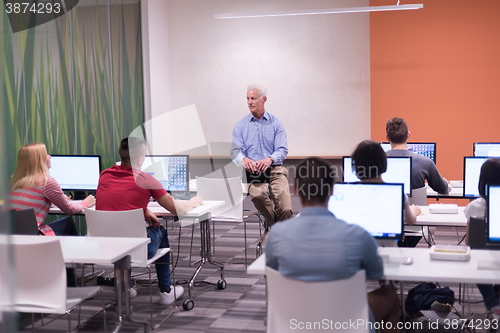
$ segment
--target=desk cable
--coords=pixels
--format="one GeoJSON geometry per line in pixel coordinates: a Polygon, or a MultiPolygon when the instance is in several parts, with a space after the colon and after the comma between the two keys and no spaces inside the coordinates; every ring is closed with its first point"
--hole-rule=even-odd
{"type": "Polygon", "coordinates": [[[431,233],[429,231],[429,237],[428,239],[425,235],[423,226],[421,227],[422,232],[422,236],[424,240],[428,245],[430,248],[433,245],[435,245],[435,242],[433,237],[431,233]]]}

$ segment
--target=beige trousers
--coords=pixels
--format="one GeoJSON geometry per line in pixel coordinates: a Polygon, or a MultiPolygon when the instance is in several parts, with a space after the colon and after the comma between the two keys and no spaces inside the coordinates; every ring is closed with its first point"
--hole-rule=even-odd
{"type": "Polygon", "coordinates": [[[283,166],[275,166],[271,168],[270,183],[259,183],[249,184],[248,192],[256,208],[265,218],[267,222],[267,226],[270,226],[276,222],[288,219],[293,216],[292,209],[290,191],[290,187],[288,183],[288,170],[283,166]]]}
{"type": "Polygon", "coordinates": [[[367,294],[369,306],[376,322],[382,322],[380,321],[388,322],[392,323],[392,330],[386,329],[381,330],[382,333],[387,332],[398,332],[397,325],[400,318],[400,305],[399,298],[395,291],[391,288],[387,286],[383,286],[367,294]]]}

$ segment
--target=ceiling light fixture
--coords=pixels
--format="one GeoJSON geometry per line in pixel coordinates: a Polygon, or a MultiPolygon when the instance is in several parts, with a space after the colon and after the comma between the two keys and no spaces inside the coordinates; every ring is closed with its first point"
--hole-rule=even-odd
{"type": "Polygon", "coordinates": [[[218,19],[245,18],[270,17],[287,16],[312,15],[341,13],[377,12],[378,11],[412,10],[414,10],[423,8],[423,4],[412,4],[400,5],[398,0],[398,4],[394,5],[380,6],[356,7],[338,8],[316,10],[304,10],[296,11],[276,12],[264,13],[242,14],[235,14],[231,13],[221,14],[215,14],[213,18],[218,19]]]}

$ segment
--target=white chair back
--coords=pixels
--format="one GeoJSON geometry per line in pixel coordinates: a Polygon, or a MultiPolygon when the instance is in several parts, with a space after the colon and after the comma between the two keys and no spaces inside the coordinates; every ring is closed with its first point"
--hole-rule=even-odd
{"type": "Polygon", "coordinates": [[[50,237],[32,236],[34,240],[28,241],[14,239],[13,243],[15,263],[15,273],[17,280],[16,292],[13,294],[15,311],[24,312],[55,313],[64,314],[66,311],[67,292],[66,285],[66,272],[64,260],[59,240],[55,237],[50,237]]]}
{"type": "MultiPolygon", "coordinates": [[[[369,310],[365,282],[365,271],[361,270],[349,279],[320,282],[306,282],[287,278],[277,271],[266,266],[267,295],[268,299],[267,314],[267,333],[283,333],[300,331],[298,323],[322,323],[325,318],[334,323],[340,323],[352,321],[356,323],[362,320],[364,324],[353,329],[348,328],[342,332],[369,332],[367,324],[369,316],[369,310]]],[[[307,332],[324,332],[325,328],[320,325],[315,329],[307,329],[307,332]]]]}
{"type": "MultiPolygon", "coordinates": [[[[412,196],[408,200],[410,205],[427,206],[427,191],[426,187],[416,189],[412,189],[412,196]]],[[[429,229],[428,226],[416,226],[404,225],[405,236],[415,236],[420,237],[425,235],[427,237],[429,233],[429,229]]]]}
{"type": "MultiPolygon", "coordinates": [[[[90,209],[85,208],[85,214],[87,226],[87,236],[98,237],[122,237],[143,238],[147,238],[146,226],[143,209],[139,209],[124,211],[106,211],[90,209]]],[[[131,253],[131,260],[133,264],[141,266],[147,266],[147,247],[143,247],[131,253]]]]}
{"type": "Polygon", "coordinates": [[[243,221],[243,191],[241,177],[227,178],[210,178],[196,177],[197,195],[204,200],[212,200],[225,201],[224,205],[212,211],[211,214],[213,219],[218,220],[234,221],[239,222],[243,221]]]}
{"type": "Polygon", "coordinates": [[[427,206],[427,191],[426,187],[416,189],[412,189],[411,196],[409,199],[409,204],[412,205],[412,204],[420,206],[427,206]]]}

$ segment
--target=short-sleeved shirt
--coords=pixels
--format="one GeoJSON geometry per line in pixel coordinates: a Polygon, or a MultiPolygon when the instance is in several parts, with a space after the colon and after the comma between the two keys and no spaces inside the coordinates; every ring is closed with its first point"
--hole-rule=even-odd
{"type": "Polygon", "coordinates": [[[145,211],[152,196],[156,200],[166,194],[166,192],[160,183],[150,175],[137,170],[133,170],[132,167],[116,165],[101,172],[96,197],[96,209],[101,210],[115,211],[120,210],[131,210],[141,208],[145,211]]]}

